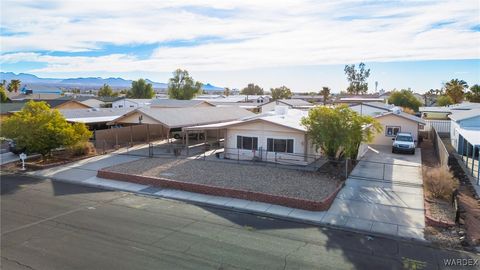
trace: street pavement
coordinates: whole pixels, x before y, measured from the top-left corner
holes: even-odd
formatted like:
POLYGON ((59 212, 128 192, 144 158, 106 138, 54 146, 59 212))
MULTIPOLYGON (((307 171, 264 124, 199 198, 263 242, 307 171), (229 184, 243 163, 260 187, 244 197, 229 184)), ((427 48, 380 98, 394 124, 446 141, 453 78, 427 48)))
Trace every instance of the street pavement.
POLYGON ((365 235, 289 221, 273 219, 249 214, 164 199, 158 199, 117 191, 112 191, 55 181, 43 180, 26 176, 2 174, 1 180, 1 269, 253 269, 473 269, 477 266, 451 268, 445 266, 444 260, 463 258, 465 264, 473 264, 480 256, 469 253, 433 248, 421 244, 365 235))

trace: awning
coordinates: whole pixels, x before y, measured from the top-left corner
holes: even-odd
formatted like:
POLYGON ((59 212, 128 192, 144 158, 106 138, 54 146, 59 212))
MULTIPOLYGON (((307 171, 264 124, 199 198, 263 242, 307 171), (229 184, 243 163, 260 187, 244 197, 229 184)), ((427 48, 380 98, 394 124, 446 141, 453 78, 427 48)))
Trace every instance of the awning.
POLYGON ((456 128, 457 132, 466 140, 472 145, 480 146, 480 129, 472 129, 456 128))

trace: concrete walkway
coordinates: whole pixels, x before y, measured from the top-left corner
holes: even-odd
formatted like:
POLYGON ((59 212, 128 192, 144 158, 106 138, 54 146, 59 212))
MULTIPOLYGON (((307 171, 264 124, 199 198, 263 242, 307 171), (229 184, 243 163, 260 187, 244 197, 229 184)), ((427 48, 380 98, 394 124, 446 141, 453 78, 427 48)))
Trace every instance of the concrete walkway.
MULTIPOLYGON (((67 166, 62 166, 40 171, 30 172, 28 174, 39 177, 114 190, 119 190, 152 196, 186 201, 192 203, 209 205, 244 212, 304 222, 317 225, 326 225, 340 227, 349 230, 375 233, 410 239, 423 240, 423 236, 416 233, 395 233, 401 230, 396 227, 394 234, 389 230, 381 229, 382 224, 378 223, 374 228, 381 228, 375 231, 371 227, 373 221, 349 218, 345 213, 339 214, 338 211, 310 211, 266 203, 226 197, 214 196, 171 189, 156 187, 106 179, 96 177, 97 170, 105 167, 123 163, 140 159, 144 157, 125 155, 120 155, 124 149, 110 154, 96 157, 72 163, 67 166)), ((350 183, 336 200, 335 209, 342 203, 346 202, 348 194, 352 194, 352 206, 356 209, 360 207, 359 201, 353 199, 355 191, 352 190, 353 183, 350 183)), ((383 218, 396 218, 392 216, 386 216, 383 218)), ((406 187, 399 187, 403 189, 406 187)))
POLYGON ((339 225, 371 232, 410 238, 424 239, 424 231, 425 226, 424 211, 423 185, 421 166, 421 153, 419 148, 414 155, 391 154, 391 147, 383 146, 371 146, 366 154, 352 172, 346 182, 346 186, 340 191, 331 207, 328 211, 328 215, 332 215, 339 225))

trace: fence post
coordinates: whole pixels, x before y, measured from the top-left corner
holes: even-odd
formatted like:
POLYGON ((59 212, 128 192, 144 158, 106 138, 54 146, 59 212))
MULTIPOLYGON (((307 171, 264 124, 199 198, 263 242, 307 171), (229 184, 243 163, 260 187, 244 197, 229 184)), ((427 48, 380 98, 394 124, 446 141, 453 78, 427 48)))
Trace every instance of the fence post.
POLYGON ((237 148, 237 163, 239 163, 239 148, 237 148))
POLYGON ((277 166, 277 152, 275 152, 275 166, 277 166))
POLYGON ((385 165, 387 164, 383 163, 383 172, 382 181, 386 180, 385 179, 385 165))

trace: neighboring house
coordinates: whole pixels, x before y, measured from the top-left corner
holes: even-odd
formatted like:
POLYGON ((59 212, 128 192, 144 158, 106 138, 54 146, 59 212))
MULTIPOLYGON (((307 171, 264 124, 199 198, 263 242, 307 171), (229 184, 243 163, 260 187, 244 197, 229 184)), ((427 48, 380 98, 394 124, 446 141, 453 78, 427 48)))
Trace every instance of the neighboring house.
POLYGON ((301 125, 301 118, 308 115, 307 111, 292 109, 285 107, 277 107, 276 111, 271 111, 259 115, 225 123, 217 124, 194 126, 186 128, 186 130, 194 131, 211 130, 222 130, 225 135, 224 142, 224 157, 228 159, 253 160, 260 160, 285 164, 295 164, 306 165, 316 160, 320 155, 315 149, 308 138, 306 128, 301 125))
POLYGON ((136 108, 149 107, 151 104, 153 100, 154 99, 139 99, 121 98, 123 99, 116 100, 112 102, 112 107, 115 108, 136 108))
POLYGON ((306 110, 310 109, 314 107, 314 105, 309 102, 299 99, 280 99, 282 100, 277 100, 266 103, 262 105, 260 105, 260 111, 263 112, 273 111, 278 106, 285 106, 291 109, 301 109, 306 110))
POLYGON ((60 109, 58 110, 73 109, 86 109, 91 108, 91 107, 87 105, 82 103, 82 102, 77 100, 59 99, 55 99, 53 100, 33 100, 36 101, 43 101, 50 105, 51 108, 60 109))
POLYGON ((449 120, 448 115, 452 114, 451 113, 451 109, 448 107, 419 107, 419 112, 421 113, 421 117, 424 119, 435 120, 449 120))
POLYGON ((451 120, 451 127, 450 134, 451 144, 462 158, 470 172, 476 179, 476 188, 478 193, 480 190, 480 161, 479 157, 480 139, 480 109, 473 109, 471 110, 453 112, 449 117, 451 120))
POLYGON ((91 99, 88 99, 80 102, 92 108, 101 108, 105 106, 105 103, 102 101, 98 99, 94 98, 89 98, 91 99))
POLYGON ((380 97, 372 95, 370 96, 365 95, 363 96, 352 96, 340 97, 342 96, 337 97, 336 101, 334 102, 339 103, 346 103, 348 104, 353 103, 357 103, 376 102, 381 102, 381 103, 385 102, 385 99, 380 97))
POLYGON ((449 106, 440 107, 436 106, 424 107, 420 107, 419 110, 421 112, 422 118, 426 119, 439 120, 449 120, 449 115, 456 112, 462 111, 466 111, 474 109, 480 109, 480 103, 463 102, 463 103, 451 105, 449 106))
POLYGON ((294 95, 290 98, 293 99, 299 99, 312 103, 319 103, 323 102, 323 95, 294 95))
POLYGON ((21 110, 25 104, 25 102, 14 102, 10 103, 1 103, 0 106, 0 123, 4 121, 6 119, 12 114, 21 110))
POLYGON ((354 110, 355 111, 361 115, 376 116, 392 111, 391 110, 396 106, 387 104, 380 102, 366 102, 364 103, 354 104, 350 105, 350 109, 354 110))
POLYGON ((414 140, 418 141, 419 130, 423 129, 423 127, 426 123, 424 120, 416 116, 405 113, 400 110, 395 110, 375 116, 375 119, 382 125, 383 131, 377 134, 374 138, 371 144, 378 145, 392 145, 392 140, 398 132, 404 132, 411 133, 414 139, 414 140))
POLYGON ((202 100, 187 100, 165 99, 156 99, 151 101, 150 107, 155 108, 176 108, 197 107, 214 107, 214 105, 206 101, 202 100))
POLYGON ((75 123, 83 123, 87 125, 90 130, 95 130, 106 129, 110 127, 106 124, 109 122, 135 109, 133 108, 91 108, 89 109, 73 109, 59 110, 61 114, 65 117, 68 122, 75 123))

